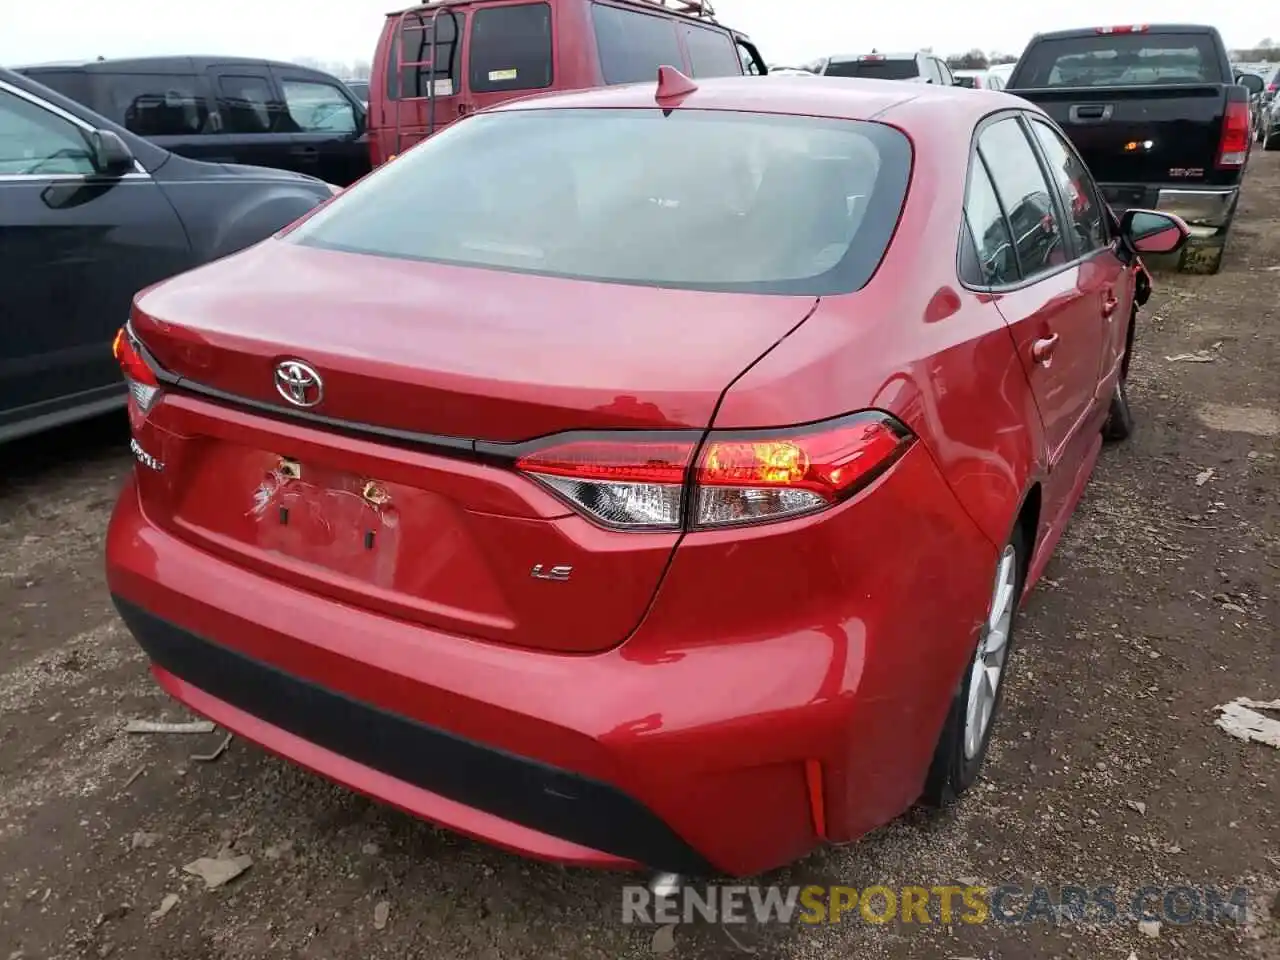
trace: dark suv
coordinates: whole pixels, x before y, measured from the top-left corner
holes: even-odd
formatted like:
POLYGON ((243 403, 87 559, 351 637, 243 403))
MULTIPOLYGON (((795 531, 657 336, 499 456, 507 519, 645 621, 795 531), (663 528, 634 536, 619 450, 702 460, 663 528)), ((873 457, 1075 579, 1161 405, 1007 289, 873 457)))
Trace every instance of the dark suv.
POLYGON ((197 160, 251 164, 304 173, 343 187, 369 172, 365 106, 343 82, 326 73, 281 62, 254 59, 181 56, 97 61, 80 64, 34 65, 15 69, 172 152, 197 160))

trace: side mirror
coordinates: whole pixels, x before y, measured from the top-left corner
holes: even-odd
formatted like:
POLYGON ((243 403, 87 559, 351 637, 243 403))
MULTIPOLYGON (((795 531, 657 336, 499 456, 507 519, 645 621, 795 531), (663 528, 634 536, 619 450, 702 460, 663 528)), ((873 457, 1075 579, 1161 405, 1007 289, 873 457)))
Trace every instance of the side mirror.
POLYGON ((1121 236, 1130 248, 1140 254, 1167 254, 1179 251, 1190 236, 1190 230, 1181 218, 1172 214, 1140 209, 1129 209, 1122 215, 1120 222, 1121 236))
POLYGON ((1242 74, 1236 76, 1235 81, 1238 85, 1244 86, 1249 92, 1251 97, 1261 95, 1265 85, 1261 77, 1254 74, 1242 74))
POLYGON ((90 138, 95 168, 101 176, 117 177, 135 171, 135 158, 129 147, 121 137, 112 131, 100 130, 93 133, 90 138))

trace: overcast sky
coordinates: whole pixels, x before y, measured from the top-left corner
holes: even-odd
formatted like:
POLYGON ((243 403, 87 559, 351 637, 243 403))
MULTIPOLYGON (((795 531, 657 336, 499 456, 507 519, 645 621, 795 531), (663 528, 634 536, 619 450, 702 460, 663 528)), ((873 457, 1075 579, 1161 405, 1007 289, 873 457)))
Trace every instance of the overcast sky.
MULTIPOLYGON (((1210 10, 1229 47, 1250 46, 1277 30, 1274 4, 1260 0, 1076 0, 1052 14, 1053 4, 1039 0, 922 0, 915 2, 866 3, 854 0, 714 0, 720 21, 751 34, 770 63, 795 62, 829 53, 932 48, 939 53, 962 52, 974 47, 1017 53, 1036 30, 1130 22, 1202 22, 1210 10)), ((0 0, 9 10, 0 29, 0 64, 159 54, 236 54, 288 60, 300 57, 345 61, 370 60, 385 13, 397 7, 399 0, 222 0, 209 5, 169 0, 127 0, 76 4, 71 11, 17 0, 0 0)))

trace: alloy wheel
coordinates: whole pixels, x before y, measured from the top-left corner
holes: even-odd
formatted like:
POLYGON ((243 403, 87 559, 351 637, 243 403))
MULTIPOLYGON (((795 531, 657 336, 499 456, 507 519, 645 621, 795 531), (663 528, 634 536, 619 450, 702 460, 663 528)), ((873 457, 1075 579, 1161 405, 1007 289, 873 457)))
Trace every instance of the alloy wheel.
POLYGON ((999 560, 989 611, 972 665, 965 716, 963 743, 965 759, 972 759, 983 747, 995 709, 1009 648, 1009 641, 1017 600, 1015 593, 1017 582, 1017 552, 1011 543, 1005 547, 999 560))

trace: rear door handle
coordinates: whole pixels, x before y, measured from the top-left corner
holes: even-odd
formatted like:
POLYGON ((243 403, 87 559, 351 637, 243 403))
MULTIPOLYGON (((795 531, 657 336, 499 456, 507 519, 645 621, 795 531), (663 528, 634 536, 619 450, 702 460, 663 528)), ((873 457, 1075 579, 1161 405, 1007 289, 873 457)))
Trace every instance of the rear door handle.
POLYGON ((1104 294, 1104 298, 1102 306, 1102 316, 1109 319, 1112 316, 1119 304, 1119 300, 1112 290, 1107 290, 1104 294))
POLYGON ((317 155, 319 151, 317 147, 310 145, 301 145, 292 148, 292 152, 295 154, 308 157, 317 155))
POLYGON ((1047 364, 1055 353, 1060 339, 1059 334, 1055 333, 1048 337, 1039 339, 1033 342, 1031 352, 1033 361, 1039 364, 1047 364))

